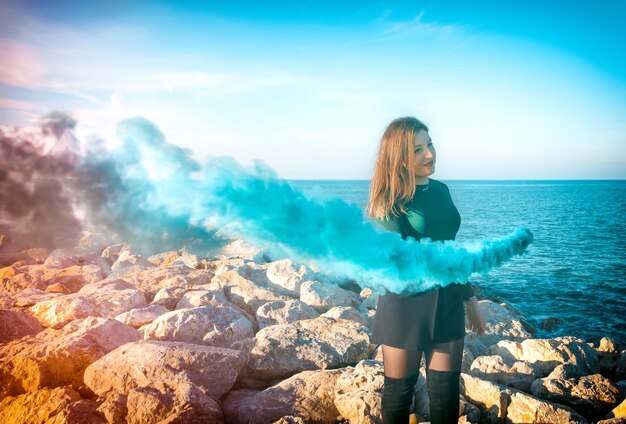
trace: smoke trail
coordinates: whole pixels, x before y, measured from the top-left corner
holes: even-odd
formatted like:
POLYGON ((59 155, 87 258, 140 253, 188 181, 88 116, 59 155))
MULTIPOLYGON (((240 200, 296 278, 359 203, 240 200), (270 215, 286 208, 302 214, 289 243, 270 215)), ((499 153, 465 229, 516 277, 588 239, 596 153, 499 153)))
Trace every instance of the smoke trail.
POLYGON ((77 170, 78 156, 77 150, 78 142, 70 132, 76 122, 64 115, 53 113, 41 120, 39 129, 32 132, 18 132, 0 131, 0 253, 18 250, 34 246, 50 248, 75 245, 80 235, 80 225, 72 210, 70 196, 65 181, 70 180, 77 170))
POLYGON ((279 243, 294 260, 306 262, 312 261, 326 273, 351 277, 361 285, 401 293, 417 293, 454 282, 465 282, 473 272, 483 273, 523 252, 532 240, 532 233, 523 227, 504 239, 483 242, 478 249, 470 251, 454 241, 441 242, 402 240, 399 234, 379 231, 356 205, 349 205, 339 199, 324 200, 305 196, 276 175, 274 171, 258 160, 251 168, 243 167, 230 157, 215 157, 202 164, 192 159, 189 151, 170 144, 153 124, 140 117, 120 122, 117 136, 123 142, 120 148, 109 151, 95 139, 85 147, 85 154, 81 157, 74 188, 78 194, 77 204, 85 210, 85 219, 93 225, 104 226, 149 251, 156 251, 183 247, 200 252, 225 242, 215 235, 219 227, 228 226, 255 244, 279 243))

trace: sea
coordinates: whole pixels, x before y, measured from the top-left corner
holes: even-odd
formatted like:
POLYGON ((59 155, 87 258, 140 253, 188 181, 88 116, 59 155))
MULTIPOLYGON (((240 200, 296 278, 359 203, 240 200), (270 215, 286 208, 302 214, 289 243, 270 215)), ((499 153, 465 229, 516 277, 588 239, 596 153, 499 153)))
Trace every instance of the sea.
MULTIPOLYGON (((508 235, 522 225, 533 231, 534 240, 525 255, 516 257, 485 275, 473 275, 469 282, 479 286, 481 294, 488 298, 500 298, 521 311, 529 323, 537 329, 536 338, 548 338, 570 335, 597 344, 602 337, 609 337, 626 347, 626 180, 484 180, 442 180, 448 187, 462 220, 456 240, 463 243, 497 239, 508 235)), ((368 199, 369 180, 289 180, 291 185, 305 194, 322 193, 326 196, 337 197, 364 209, 368 199)))

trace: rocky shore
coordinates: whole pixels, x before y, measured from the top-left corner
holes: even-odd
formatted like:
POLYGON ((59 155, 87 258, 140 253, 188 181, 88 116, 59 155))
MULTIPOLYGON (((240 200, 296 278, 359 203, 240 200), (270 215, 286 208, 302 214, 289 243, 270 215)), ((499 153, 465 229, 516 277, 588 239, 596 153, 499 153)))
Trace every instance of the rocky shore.
MULTIPOLYGON (((86 237, 77 248, 53 250, 32 249, 4 258, 0 274, 0 423, 381 423, 380 405, 383 382, 382 351, 370 342, 370 332, 378 295, 349 281, 334 282, 317 270, 287 260, 267 261, 259 250, 236 239, 215 256, 203 258, 183 252, 165 252, 145 258, 126 244, 104 245, 86 237)), ((626 423, 626 350, 607 337, 597 346, 572 336, 538 340, 520 312, 505 302, 483 299, 479 301, 488 329, 482 337, 467 331, 461 378, 460 423, 626 423)), ((428 421, 428 399, 423 365, 413 406, 418 421, 428 421)))

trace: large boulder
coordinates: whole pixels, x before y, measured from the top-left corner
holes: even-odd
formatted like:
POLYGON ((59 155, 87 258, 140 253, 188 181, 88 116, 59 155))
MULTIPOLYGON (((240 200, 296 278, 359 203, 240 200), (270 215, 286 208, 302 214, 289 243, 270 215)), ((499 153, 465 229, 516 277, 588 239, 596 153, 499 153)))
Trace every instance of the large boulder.
POLYGON ((89 365, 120 345, 140 339, 140 335, 138 331, 113 319, 90 317, 72 321, 60 329, 48 328, 35 335, 27 336, 9 343, 0 348, 0 400, 8 395, 15 396, 28 392, 32 392, 44 387, 55 387, 65 385, 71 385, 76 388, 83 386, 83 372, 89 365))
POLYGON ((580 375, 583 373, 562 370, 567 367, 579 368, 572 364, 568 363, 559 366, 547 377, 534 381, 531 388, 533 395, 554 402, 567 405, 585 415, 596 416, 603 416, 619 403, 619 389, 608 379, 599 374, 587 375, 580 375))
POLYGON ((337 306, 330 309, 321 316, 337 319, 341 319, 350 320, 358 323, 364 326, 364 327, 368 327, 369 322, 367 318, 355 308, 348 306, 337 306))
POLYGON ((325 312, 334 307, 339 306, 351 306, 358 307, 360 303, 358 295, 352 291, 346 290, 338 286, 331 283, 319 281, 306 281, 301 284, 300 293, 300 300, 314 308, 319 312, 325 312))
POLYGON ((380 361, 372 360, 362 360, 354 367, 347 367, 337 380, 335 388, 335 398, 334 403, 341 415, 352 424, 373 424, 382 422, 381 407, 381 399, 384 382, 384 370, 383 365, 380 361))
POLYGON ((33 335, 38 333, 44 329, 35 318, 25 312, 10 310, 6 310, 0 309, 0 344, 4 344, 16 339, 29 335, 33 335))
POLYGON ((461 378, 461 394, 473 404, 481 408, 482 422, 496 423, 505 421, 515 423, 532 423, 536 422, 547 423, 587 423, 583 417, 567 406, 545 401, 520 391, 462 373, 461 378))
POLYGON ((301 371, 308 370, 334 368, 357 364, 361 359, 366 359, 369 352, 369 333, 367 328, 355 322, 324 317, 320 317, 288 324, 276 325, 262 328, 251 342, 248 369, 249 375, 255 378, 267 380, 288 376, 301 371))
POLYGON ((202 306, 226 304, 229 303, 221 287, 216 283, 211 283, 207 285, 200 286, 193 290, 186 291, 175 305, 175 309, 189 308, 202 306))
POLYGON ((473 361, 470 367, 469 374, 476 377, 491 381, 527 392, 530 392, 531 385, 535 379, 545 376, 545 373, 542 373, 543 369, 527 361, 514 361, 495 355, 489 356, 480 356, 473 361))
POLYGON ((152 322, 161 315, 162 315, 170 311, 163 306, 154 304, 139 308, 136 308, 118 315, 114 318, 117 320, 125 324, 134 328, 139 328, 152 322))
POLYGON ((243 424, 270 424, 286 416, 296 416, 302 418, 304 422, 317 423, 334 423, 339 413, 333 401, 336 380, 342 374, 344 370, 318 370, 301 372, 262 391, 248 389, 236 390, 231 391, 223 400, 223 409, 228 422, 243 424))
POLYGON ((288 300, 277 300, 265 303, 256 310, 256 318, 260 328, 262 328, 273 325, 284 324, 290 323, 306 319, 310 319, 318 317, 319 313, 314 309, 300 300, 296 299, 288 300))
POLYGON ((133 267, 118 277, 132 284, 138 289, 146 293, 147 298, 151 301, 159 290, 165 287, 176 286, 182 286, 189 290, 195 286, 209 283, 214 274, 210 271, 206 270, 192 270, 185 265, 178 264, 178 265, 165 268, 157 267, 153 265, 147 268, 141 267, 133 267))
POLYGON ((182 381, 173 389, 160 390, 150 387, 138 387, 131 389, 127 397, 127 414, 125 420, 129 424, 160 423, 204 423, 219 424, 223 423, 223 414, 219 402, 208 396, 196 385, 189 381, 182 381))
POLYGON ((59 271, 49 271, 43 265, 21 266, 14 265, 8 268, 3 268, 3 275, 0 279, 0 292, 15 293, 27 289, 45 290, 47 287, 47 282, 52 276, 43 274, 54 274, 59 271))
POLYGON ((111 265, 111 269, 116 276, 121 276, 125 272, 132 268, 148 268, 156 266, 139 253, 132 250, 127 244, 118 253, 115 262, 111 265))
POLYGON ((70 386, 51 388, 43 388, 34 392, 15 396, 9 396, 0 401, 0 423, 60 423, 64 422, 69 423, 87 422, 95 424, 106 424, 106 419, 95 412, 94 402, 83 400, 78 392, 70 386), (78 415, 76 409, 86 402, 91 404, 90 412, 78 415), (81 420, 76 418, 87 418, 81 420))
POLYGON ((164 287, 157 291, 151 303, 157 305, 161 305, 165 307, 170 310, 176 309, 178 303, 187 291, 188 291, 184 286, 172 286, 164 287))
POLYGON ((196 385, 208 396, 218 399, 231 390, 240 372, 245 365, 246 357, 245 353, 237 350, 186 343, 143 340, 121 346, 91 364, 85 371, 84 382, 96 394, 103 397, 119 394, 126 395, 133 389, 139 387, 148 387, 165 392, 175 390, 183 382, 190 382, 196 385))
POLYGON ((582 340, 568 336, 551 339, 528 339, 521 342, 504 340, 489 348, 489 353, 501 356, 501 357, 515 361, 526 361, 532 363, 541 368, 544 375, 549 374, 557 366, 564 363, 572 363, 579 366, 585 374, 596 374, 600 371, 597 352, 582 340))
POLYGON ((192 269, 196 269, 200 266, 200 262, 197 256, 183 250, 178 251, 172 251, 164 252, 153 255, 148 258, 148 261, 159 267, 166 267, 175 266, 181 264, 186 266, 192 269))
POLYGON ((480 343, 471 343, 469 344, 475 357, 486 355, 484 350, 474 348, 474 346, 481 346, 488 347, 499 342, 501 340, 508 340, 521 341, 530 338, 532 335, 528 330, 524 317, 513 309, 489 300, 482 300, 478 302, 479 307, 485 321, 485 334, 478 336, 472 333, 469 334, 468 343, 475 339, 480 343))
POLYGON ((43 290, 33 289, 25 289, 12 295, 14 302, 15 307, 23 308, 31 306, 41 301, 46 300, 57 298, 63 295, 56 293, 51 293, 43 290))
POLYGON ((106 278, 109 274, 100 266, 91 264, 82 266, 76 265, 60 270, 56 275, 47 282, 47 286, 58 284, 68 288, 70 292, 74 293, 78 292, 81 288, 87 284, 98 282, 106 278))
POLYGON ((87 295, 103 291, 104 290, 118 290, 137 289, 134 285, 127 282, 121 279, 113 278, 115 277, 109 277, 109 278, 93 283, 88 284, 82 287, 78 292, 83 295, 87 295))
POLYGON ((89 294, 75 293, 39 302, 29 308, 30 312, 44 327, 48 327, 87 317, 93 317, 112 318, 122 313, 138 307, 145 306, 147 302, 143 292, 133 289, 124 290, 103 290, 89 294))
POLYGON ((284 294, 294 298, 299 298, 301 285, 307 275, 307 270, 305 266, 295 264, 289 259, 281 259, 268 264, 266 273, 268 281, 269 287, 281 294, 284 294))
POLYGON ((93 249, 78 246, 80 247, 68 248, 61 248, 53 250, 46 259, 43 265, 49 269, 62 269, 74 266, 83 266, 92 264, 100 266, 103 269, 110 273, 110 268, 108 263, 104 260, 99 252, 93 249))
POLYGON ((259 307, 268 302, 279 300, 287 300, 290 298, 276 295, 271 291, 258 286, 252 282, 243 277, 233 270, 223 273, 218 276, 213 277, 212 282, 217 282, 222 288, 228 300, 240 308, 244 309, 250 314, 254 315, 259 307))
POLYGON ((254 336, 254 325, 242 314, 233 308, 220 305, 209 305, 200 307, 180 309, 163 314, 157 318, 144 329, 144 339, 178 341, 222 347, 229 347, 235 342, 254 336))

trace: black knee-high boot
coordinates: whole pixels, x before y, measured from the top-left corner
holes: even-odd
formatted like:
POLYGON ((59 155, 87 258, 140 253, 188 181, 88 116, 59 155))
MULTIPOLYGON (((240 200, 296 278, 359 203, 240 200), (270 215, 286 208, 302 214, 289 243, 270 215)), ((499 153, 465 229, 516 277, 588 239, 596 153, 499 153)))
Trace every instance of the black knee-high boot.
POLYGON ((460 372, 449 371, 427 370, 427 386, 429 397, 431 424, 454 424, 458 423, 460 402, 459 398, 460 392, 459 386, 460 372))
POLYGON ((384 377, 384 386, 382 396, 382 406, 381 404, 383 424, 409 424, 410 407, 412 402, 415 385, 418 379, 418 374, 405 378, 398 378, 384 377))

